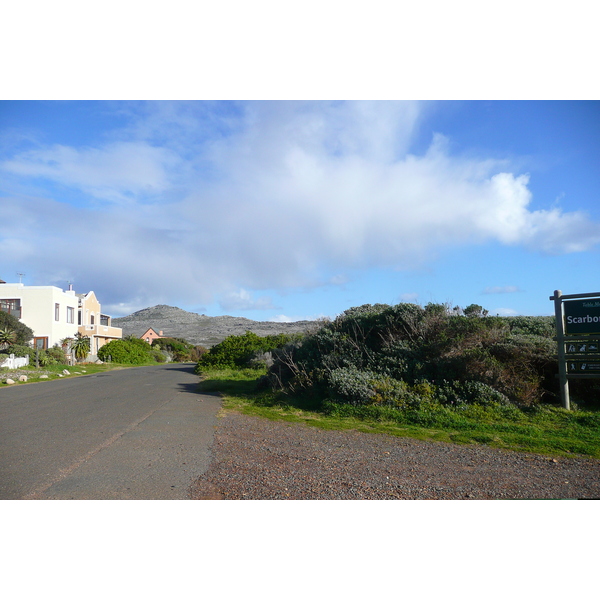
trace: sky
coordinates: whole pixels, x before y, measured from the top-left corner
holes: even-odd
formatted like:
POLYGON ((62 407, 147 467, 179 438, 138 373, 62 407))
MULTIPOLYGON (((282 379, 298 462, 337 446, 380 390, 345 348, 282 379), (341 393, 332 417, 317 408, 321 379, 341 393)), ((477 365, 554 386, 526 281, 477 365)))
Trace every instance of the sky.
POLYGON ((475 303, 498 315, 545 315, 554 312, 549 297, 556 288, 566 293, 600 292, 600 102, 560 100, 320 101, 4 100, 0 102, 0 211, 1 280, 36 285, 74 286, 77 292, 95 291, 106 313, 118 317, 160 303, 211 316, 228 314, 258 320, 286 321, 334 317, 354 305, 442 302, 463 307, 475 303))

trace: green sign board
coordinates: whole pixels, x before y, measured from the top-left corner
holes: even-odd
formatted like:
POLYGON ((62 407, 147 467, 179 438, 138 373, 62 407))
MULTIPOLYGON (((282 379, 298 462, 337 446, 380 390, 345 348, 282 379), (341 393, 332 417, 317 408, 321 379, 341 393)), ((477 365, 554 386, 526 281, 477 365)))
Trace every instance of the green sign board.
POLYGON ((568 300, 563 301, 564 312, 565 332, 566 335, 577 335, 600 334, 600 299, 594 298, 592 299, 568 300))

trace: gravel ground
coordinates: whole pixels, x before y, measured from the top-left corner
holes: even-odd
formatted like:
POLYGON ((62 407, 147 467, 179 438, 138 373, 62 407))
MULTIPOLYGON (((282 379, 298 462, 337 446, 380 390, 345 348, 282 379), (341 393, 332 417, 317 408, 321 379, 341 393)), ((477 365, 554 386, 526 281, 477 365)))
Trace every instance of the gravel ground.
POLYGON ((326 431, 299 424, 289 424, 228 412, 220 420, 215 434, 212 463, 205 475, 196 482, 189 493, 192 499, 416 499, 600 499, 600 461, 586 458, 552 458, 530 454, 505 451, 481 446, 463 446, 351 431, 326 431))

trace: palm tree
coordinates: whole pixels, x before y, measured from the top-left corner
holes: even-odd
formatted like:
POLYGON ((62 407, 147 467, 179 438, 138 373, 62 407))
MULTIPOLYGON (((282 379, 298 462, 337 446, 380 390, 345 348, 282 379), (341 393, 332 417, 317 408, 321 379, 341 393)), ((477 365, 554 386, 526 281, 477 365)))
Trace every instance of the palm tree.
POLYGON ((79 332, 77 332, 74 339, 71 343, 71 348, 74 353, 77 360, 82 359, 86 357, 90 350, 90 338, 84 335, 79 332))
POLYGON ((14 331, 13 331, 8 328, 3 328, 5 329, 0 329, 0 349, 4 350, 14 343, 16 339, 16 335, 14 331))

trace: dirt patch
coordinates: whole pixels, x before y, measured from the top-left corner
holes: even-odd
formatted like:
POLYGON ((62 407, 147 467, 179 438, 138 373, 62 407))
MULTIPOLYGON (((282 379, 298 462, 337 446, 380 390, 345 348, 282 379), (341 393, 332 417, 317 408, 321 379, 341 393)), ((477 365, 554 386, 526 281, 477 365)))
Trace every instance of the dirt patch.
POLYGON ((349 431, 326 431, 299 424, 289 424, 228 412, 220 419, 213 446, 213 461, 207 472, 194 485, 190 495, 194 499, 515 499, 600 499, 600 461, 586 458, 553 458, 524 453, 504 451, 481 446, 465 446, 349 431))

